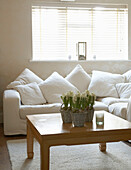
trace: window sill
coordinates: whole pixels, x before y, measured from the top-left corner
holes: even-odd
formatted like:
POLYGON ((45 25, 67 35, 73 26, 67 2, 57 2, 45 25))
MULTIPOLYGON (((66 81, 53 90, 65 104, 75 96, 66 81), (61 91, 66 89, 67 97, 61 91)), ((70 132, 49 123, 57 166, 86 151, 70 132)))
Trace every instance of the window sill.
POLYGON ((29 60, 30 63, 40 63, 38 62, 42 63, 42 62, 46 63, 47 62, 48 63, 53 62, 60 63, 64 62, 64 63, 68 62, 66 63, 72 62, 76 63, 89 62, 124 62, 129 61, 127 62, 131 61, 130 59, 126 59, 128 60, 29 60))

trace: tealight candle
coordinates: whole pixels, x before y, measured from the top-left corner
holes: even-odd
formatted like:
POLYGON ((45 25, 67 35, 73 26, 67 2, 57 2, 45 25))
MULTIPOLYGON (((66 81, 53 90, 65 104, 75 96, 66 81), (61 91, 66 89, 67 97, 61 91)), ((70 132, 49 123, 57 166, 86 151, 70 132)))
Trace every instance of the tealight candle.
POLYGON ((100 125, 104 124, 104 113, 97 113, 96 116, 96 124, 100 125))

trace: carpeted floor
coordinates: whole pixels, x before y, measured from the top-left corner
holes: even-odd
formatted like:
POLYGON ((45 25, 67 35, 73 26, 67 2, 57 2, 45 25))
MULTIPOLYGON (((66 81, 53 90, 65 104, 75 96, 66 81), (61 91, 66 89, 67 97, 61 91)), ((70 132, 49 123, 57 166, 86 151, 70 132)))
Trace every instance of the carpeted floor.
MULTIPOLYGON (((50 169, 53 170, 131 170, 131 147, 122 142, 117 142, 119 143, 108 143, 107 146, 107 151, 103 153, 99 151, 99 145, 97 144, 84 145, 70 146, 63 146, 51 147, 50 152, 50 169)), ((27 160, 26 149, 26 141, 27 140, 24 139, 20 140, 11 140, 7 141, 7 144, 9 152, 11 162, 12 166, 12 170, 39 170, 40 168, 40 158, 39 145, 35 140, 34 149, 34 158, 30 160, 28 158, 27 160)))

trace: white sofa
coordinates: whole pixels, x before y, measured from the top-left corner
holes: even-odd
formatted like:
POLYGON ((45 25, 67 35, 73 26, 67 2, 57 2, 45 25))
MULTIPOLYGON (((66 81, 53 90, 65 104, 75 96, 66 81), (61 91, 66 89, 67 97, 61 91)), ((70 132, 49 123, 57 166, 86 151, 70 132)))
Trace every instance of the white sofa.
MULTIPOLYGON (((17 89, 13 88, 16 86, 17 87, 24 84, 28 84, 34 82, 34 81, 41 84, 45 82, 41 79, 35 77, 32 78, 32 75, 28 75, 27 78, 22 72, 22 76, 20 75, 14 82, 10 83, 6 90, 4 91, 3 100, 3 107, 4 129, 4 133, 5 135, 9 135, 26 134, 26 115, 37 114, 51 113, 55 113, 59 112, 61 104, 60 102, 54 102, 50 103, 48 97, 50 96, 43 95, 46 96, 46 103, 42 104, 22 104, 21 92, 20 94, 17 89), (37 80, 38 81, 33 80, 36 78, 37 80)), ((97 110, 103 110, 111 112, 111 113, 116 115, 125 119, 129 119, 130 121, 130 116, 127 114, 130 112, 129 105, 130 101, 131 103, 131 98, 129 101, 129 97, 124 98, 119 96, 112 96, 110 95, 110 91, 114 88, 116 88, 115 85, 120 83, 122 82, 113 82, 114 84, 109 80, 109 83, 111 83, 107 89, 104 83, 108 82, 108 78, 106 82, 106 76, 104 82, 101 78, 97 80, 99 80, 103 81, 103 83, 99 82, 99 86, 103 85, 100 90, 99 88, 95 89, 92 88, 94 88, 94 84, 98 87, 97 83, 93 81, 95 74, 93 74, 91 80, 88 81, 88 78, 85 82, 85 78, 82 82, 81 80, 84 73, 82 69, 82 75, 79 71, 83 68, 79 67, 81 66, 76 66, 78 70, 78 72, 75 70, 76 68, 64 79, 67 79, 70 83, 72 80, 72 84, 75 84, 77 87, 84 88, 85 83, 89 84, 88 85, 89 90, 95 93, 98 97, 96 103, 95 101, 94 109, 97 110), (79 78, 80 81, 76 83, 75 80, 79 78), (104 96, 108 93, 108 91, 109 91, 109 96, 104 96), (101 97, 99 94, 100 92, 103 93, 101 97), (105 90, 105 94, 103 92, 103 87, 105 90), (76 73, 78 74, 76 77, 76 73), (108 90, 108 88, 112 89, 108 90)), ((129 76, 131 72, 130 71, 124 75, 122 75, 124 78, 122 83, 127 83, 131 82, 131 76, 129 76)), ((50 90, 48 88, 48 83, 44 85, 44 88, 47 90, 48 94, 50 90)), ((112 91, 112 95, 114 95, 114 91, 112 91)), ((27 68, 26 71, 30 71, 27 68)), ((121 92, 123 89, 121 91, 121 86, 120 88, 119 88, 121 92)), ((43 86, 42 88, 39 88, 42 90, 43 86)), ((115 79, 116 81, 116 76, 115 79)), ((130 95, 129 93, 128 96, 130 95)))

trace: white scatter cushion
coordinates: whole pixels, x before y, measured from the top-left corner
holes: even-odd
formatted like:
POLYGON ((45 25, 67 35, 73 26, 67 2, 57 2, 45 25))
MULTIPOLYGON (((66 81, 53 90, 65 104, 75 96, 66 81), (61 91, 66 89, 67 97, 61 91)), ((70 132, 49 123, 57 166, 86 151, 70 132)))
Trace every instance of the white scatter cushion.
POLYGON ((22 85, 31 83, 36 82, 38 84, 44 81, 35 74, 27 68, 16 78, 16 80, 10 83, 7 87, 8 89, 12 89, 16 86, 18 85, 22 85))
POLYGON ((35 83, 31 83, 26 85, 19 85, 14 87, 16 91, 17 90, 20 94, 22 103, 25 105, 34 105, 46 103, 46 101, 43 95, 42 94, 42 93, 37 83, 33 82, 35 83))
POLYGON ((131 95, 131 83, 118 83, 120 84, 116 84, 116 88, 120 98, 129 98, 131 95))
POLYGON ((88 75, 82 67, 82 66, 78 64, 66 77, 65 79, 67 80, 76 87, 77 87, 77 89, 81 92, 83 92, 88 89, 88 87, 90 83, 91 79, 90 75, 88 75))
POLYGON ((131 82, 131 70, 128 71, 122 75, 125 77, 125 81, 126 83, 131 82))
POLYGON ((123 78, 125 77, 119 74, 114 74, 106 72, 100 71, 93 71, 92 77, 88 90, 96 95, 96 96, 101 97, 118 97, 117 91, 115 85, 118 83, 123 83, 125 78, 123 78))
POLYGON ((52 75, 47 78, 44 82, 39 84, 39 86, 44 96, 48 103, 62 103, 62 101, 60 97, 63 93, 65 93, 69 91, 73 91, 75 94, 78 90, 78 89, 64 78, 56 72, 55 71, 52 75))

